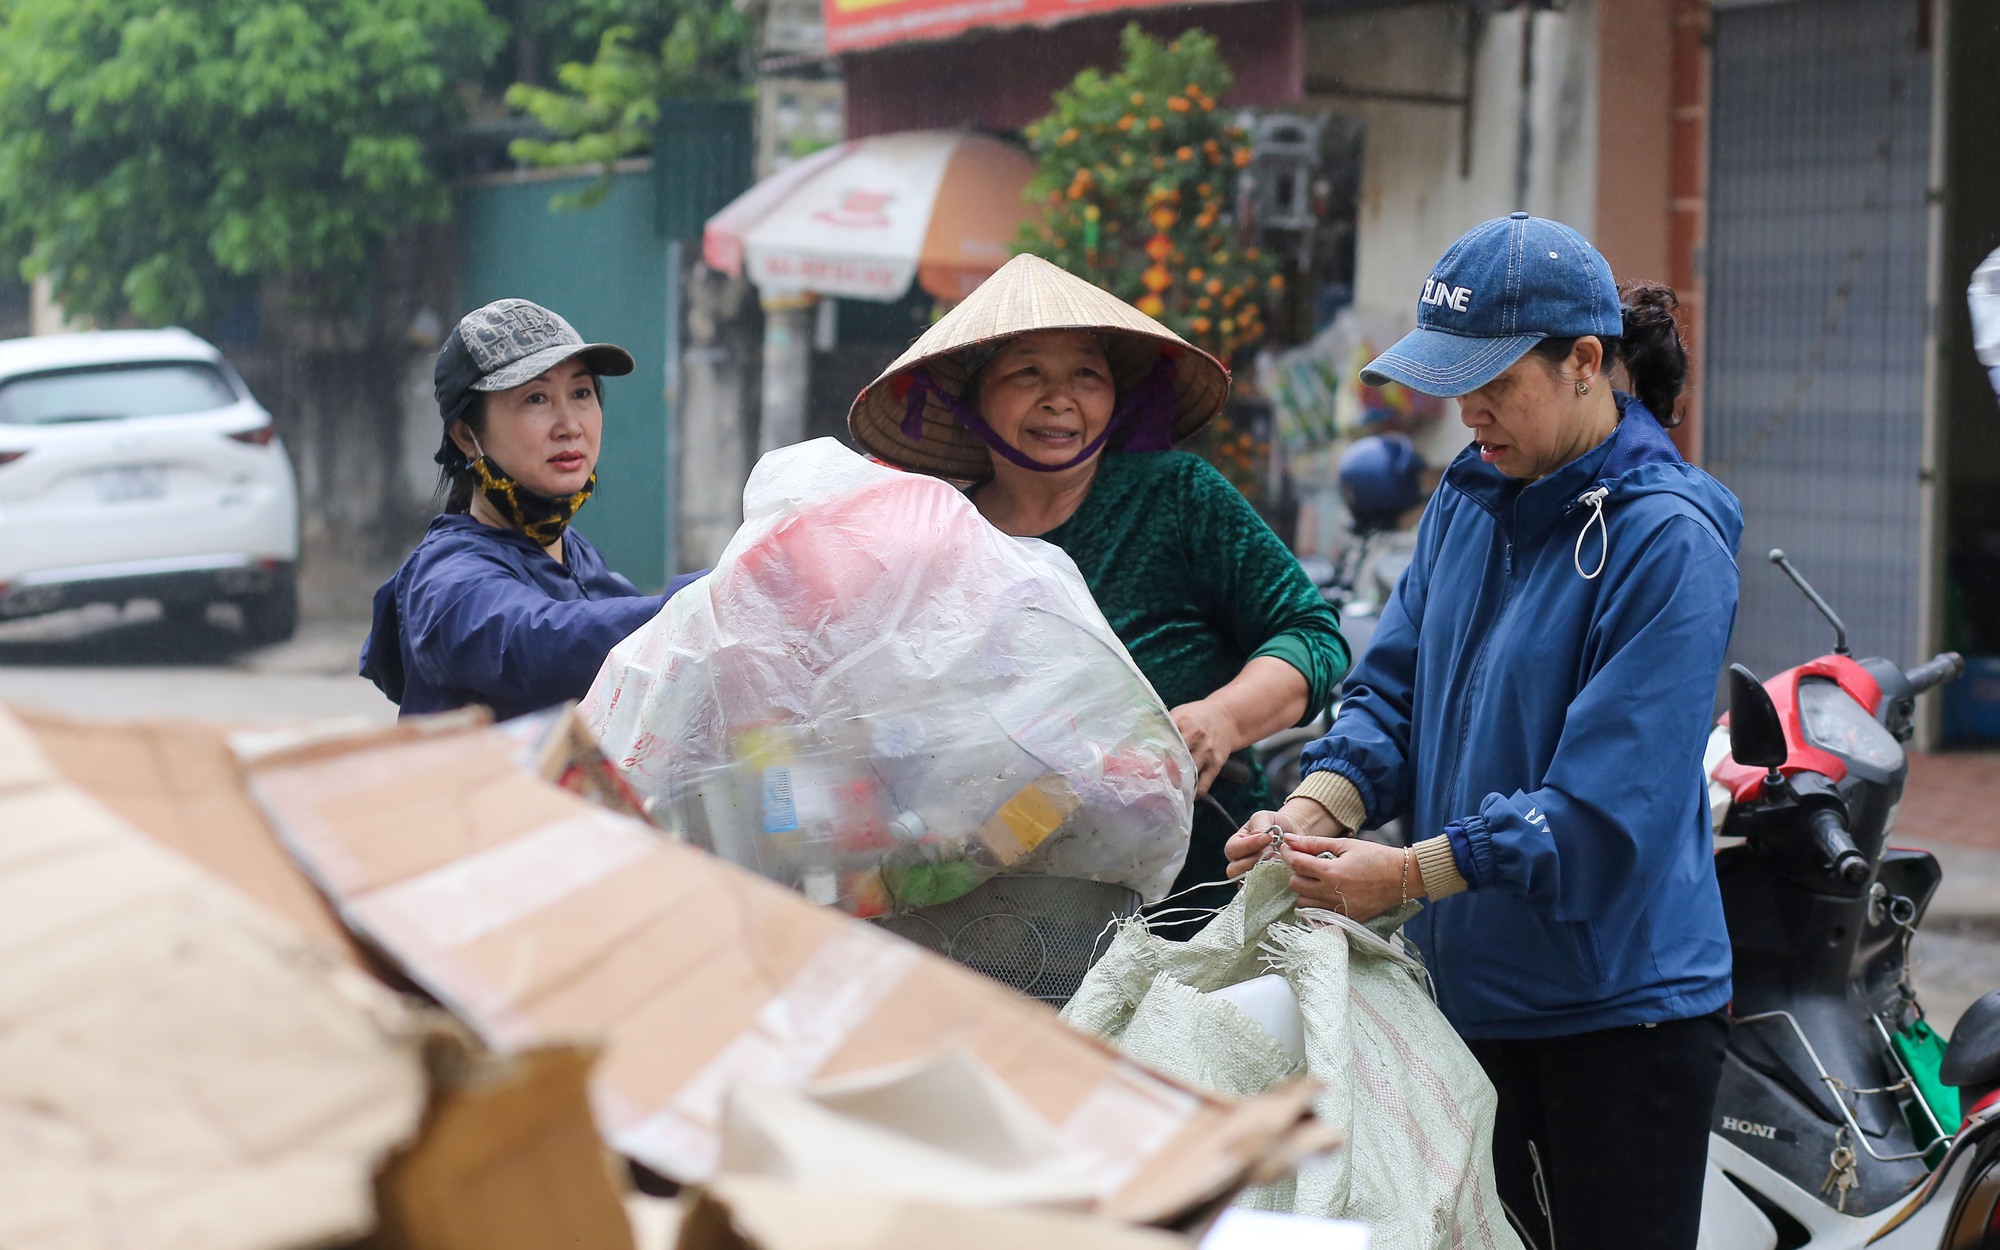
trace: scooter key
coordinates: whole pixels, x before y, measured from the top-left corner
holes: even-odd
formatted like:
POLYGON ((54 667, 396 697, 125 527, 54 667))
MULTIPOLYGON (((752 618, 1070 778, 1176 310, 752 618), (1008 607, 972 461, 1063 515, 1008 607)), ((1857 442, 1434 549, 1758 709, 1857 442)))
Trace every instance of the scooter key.
POLYGON ((1834 1148, 1830 1156, 1830 1170, 1819 1191, 1823 1196, 1831 1192, 1836 1193, 1836 1210, 1844 1214, 1844 1205, 1849 1191, 1859 1185, 1855 1154, 1849 1146, 1842 1144, 1834 1148))

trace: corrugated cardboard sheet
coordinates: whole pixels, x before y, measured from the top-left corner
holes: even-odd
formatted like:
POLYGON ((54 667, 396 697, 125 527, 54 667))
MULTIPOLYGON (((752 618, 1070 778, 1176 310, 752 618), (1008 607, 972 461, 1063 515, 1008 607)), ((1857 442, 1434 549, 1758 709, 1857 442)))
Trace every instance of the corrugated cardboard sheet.
POLYGON ((1295 1163, 1310 1098, 1303 1088, 1232 1104, 1161 1079, 1061 1024, 1050 1011, 887 933, 833 912, 523 772, 506 734, 488 728, 413 736, 402 732, 255 762, 251 788, 288 847, 354 927, 502 1053, 575 1040, 603 1042, 592 1093, 600 1128, 619 1150, 677 1181, 700 1182, 714 1174, 725 1092, 742 1080, 790 1085, 961 1050, 984 1062, 1089 1163, 1101 1215, 1138 1222, 1169 1222, 1295 1163))
POLYGON ((379 1156, 416 1130, 425 1078, 415 1048, 395 1033, 401 1006, 336 953, 139 832, 115 813, 62 779, 21 723, 0 710, 0 1121, 0 1246, 244 1250, 321 1244, 365 1233, 373 1224, 373 1173, 379 1156))
POLYGON ((61 775, 153 839, 211 871, 311 935, 352 956, 357 955, 345 927, 277 842, 244 787, 242 770, 223 733, 213 727, 172 722, 91 723, 24 711, 16 714, 61 775))
POLYGON ((455 1031, 439 1031, 427 1039, 426 1052, 433 1089, 419 1140, 385 1162, 376 1185, 380 1227, 364 1250, 633 1250, 633 1226, 626 1216, 623 1168, 607 1155, 590 1119, 585 1087, 596 1054, 585 1048, 551 1048, 508 1057, 490 1055, 455 1031))

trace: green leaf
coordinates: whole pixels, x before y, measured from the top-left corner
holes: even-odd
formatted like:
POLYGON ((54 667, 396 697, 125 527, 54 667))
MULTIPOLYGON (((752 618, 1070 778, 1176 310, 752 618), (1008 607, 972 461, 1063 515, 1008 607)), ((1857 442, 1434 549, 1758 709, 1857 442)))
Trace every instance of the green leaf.
POLYGON ((565 62, 557 72, 558 89, 516 83, 505 93, 508 105, 533 117, 557 138, 550 140, 518 140, 509 146, 510 156, 523 164, 540 167, 598 166, 600 178, 583 191, 555 197, 555 207, 581 207, 598 202, 609 190, 616 161, 649 150, 663 99, 740 96, 748 91, 751 32, 749 21, 731 5, 713 0, 661 0, 623 8, 617 0, 591 0, 604 11, 630 13, 636 20, 613 24, 602 31, 593 60, 565 62))

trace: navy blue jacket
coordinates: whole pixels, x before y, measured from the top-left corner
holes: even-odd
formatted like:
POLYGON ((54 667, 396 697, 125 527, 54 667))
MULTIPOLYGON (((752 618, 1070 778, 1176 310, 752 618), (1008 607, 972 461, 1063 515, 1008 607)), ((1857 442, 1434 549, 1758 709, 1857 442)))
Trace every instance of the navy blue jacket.
POLYGON ((523 534, 486 525, 464 513, 436 517, 414 552, 373 597, 373 628, 361 654, 360 670, 408 715, 481 704, 503 720, 584 696, 612 647, 655 616, 667 598, 701 574, 676 578, 666 595, 641 595, 631 581, 608 568, 595 548, 573 528, 564 533, 564 562, 558 562, 523 534))
POLYGON ((1372 825, 1406 815, 1413 840, 1445 832, 1470 891, 1431 903, 1405 928, 1428 962, 1444 1014, 1469 1039, 1554 1036, 1703 1015, 1731 997, 1731 954, 1715 874, 1702 756, 1737 601, 1741 509, 1728 489, 1683 460, 1651 413, 1622 394, 1618 429, 1594 450, 1532 485, 1504 477, 1469 449, 1453 463, 1420 522, 1417 553, 1390 600, 1330 734, 1304 751, 1304 771, 1332 769, 1357 786, 1372 825), (1588 495, 1604 487, 1602 530, 1588 495))

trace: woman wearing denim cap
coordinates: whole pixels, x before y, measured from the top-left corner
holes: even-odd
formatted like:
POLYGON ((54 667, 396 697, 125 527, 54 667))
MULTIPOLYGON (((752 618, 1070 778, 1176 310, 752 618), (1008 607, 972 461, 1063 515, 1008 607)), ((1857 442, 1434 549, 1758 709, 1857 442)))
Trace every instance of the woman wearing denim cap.
MULTIPOLYGON (((562 317, 525 299, 502 299, 465 315, 447 338, 434 365, 435 390, 444 429, 437 454, 446 507, 400 570, 375 594, 373 628, 361 656, 361 671, 408 715, 482 704, 504 719, 583 696, 612 647, 656 614, 667 596, 645 594, 609 567, 570 521, 594 491, 602 430, 601 377, 629 375, 635 363, 622 346, 586 342, 562 317)), ((677 579, 669 594, 692 579, 677 579)))
MULTIPOLYGON (((854 438, 876 456, 900 467, 973 483, 970 498, 987 520, 1006 533, 1048 540, 1073 558, 1102 612, 1173 716, 1200 770, 1199 786, 1237 816, 1271 802, 1262 771, 1245 767, 1242 780, 1218 779, 1226 762, 1265 735, 1312 718, 1330 699, 1350 660, 1335 616, 1284 545, 1229 482, 1199 457, 1169 450, 1220 412, 1230 382, 1222 365, 1127 303, 1038 257, 1013 258, 926 333, 858 397, 849 415, 854 438)), ((1235 823, 1200 805, 1177 891, 1226 879, 1223 849, 1235 823)), ((1227 886, 1182 899, 1188 906, 1222 906, 1232 895, 1227 886)))
POLYGON ((1300 901, 1366 920, 1416 898, 1430 902, 1404 929, 1426 957, 1440 1006, 1493 1079, 1500 1099, 1494 1146, 1501 1197, 1535 1246, 1695 1246, 1709 1124, 1726 1038, 1732 959, 1713 864, 1702 760, 1715 686, 1737 605, 1740 509, 1731 492, 1681 458, 1666 434, 1686 370, 1669 289, 1616 285, 1604 259, 1573 229, 1519 213, 1478 226, 1450 248, 1422 284, 1417 327, 1363 373, 1457 401, 1475 440, 1451 465, 1420 523, 1417 553, 1388 604, 1331 732, 1304 752, 1305 779, 1279 810, 1254 815, 1228 846, 1234 875, 1273 855, 1289 865, 1300 901), (1350 836, 1400 816, 1418 841, 1397 849, 1350 836), (1630 394, 1611 389, 1613 368, 1622 368, 1630 394))

